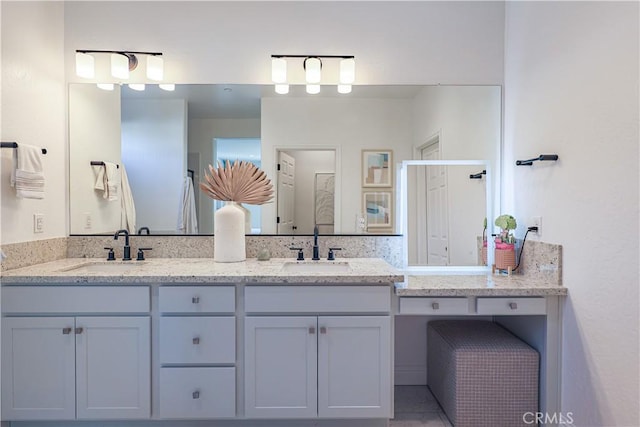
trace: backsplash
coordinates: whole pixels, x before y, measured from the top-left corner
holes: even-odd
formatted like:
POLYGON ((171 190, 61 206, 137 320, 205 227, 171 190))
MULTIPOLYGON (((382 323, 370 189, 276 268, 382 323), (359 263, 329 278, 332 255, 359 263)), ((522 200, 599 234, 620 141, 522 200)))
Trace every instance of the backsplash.
POLYGON ((530 278, 555 284, 562 286, 562 245, 547 243, 537 241, 527 240, 521 258, 520 265, 518 269, 519 274, 525 275, 530 278))
POLYGON ((1 261, 1 271, 3 271, 61 259, 67 258, 67 242, 68 238, 64 237, 50 239, 40 240, 21 243, 8 244, 2 245, 2 250, 6 258, 1 261))

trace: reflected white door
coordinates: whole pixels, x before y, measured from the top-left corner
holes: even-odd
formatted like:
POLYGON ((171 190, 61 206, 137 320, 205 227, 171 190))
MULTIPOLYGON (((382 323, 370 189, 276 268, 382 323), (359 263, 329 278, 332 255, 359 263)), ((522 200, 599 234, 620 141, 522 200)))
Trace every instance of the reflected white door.
MULTIPOLYGON (((448 233, 448 211, 446 166, 428 166, 425 176, 426 200, 427 260, 427 265, 448 265, 448 248, 449 244, 448 233)), ((439 144, 434 144, 422 149, 421 156, 423 160, 440 160, 440 155, 439 144)))
POLYGON ((294 230, 295 183, 295 159, 291 156, 284 152, 279 152, 278 159, 278 181, 277 204, 277 215, 278 219, 277 230, 277 234, 292 234, 294 230))

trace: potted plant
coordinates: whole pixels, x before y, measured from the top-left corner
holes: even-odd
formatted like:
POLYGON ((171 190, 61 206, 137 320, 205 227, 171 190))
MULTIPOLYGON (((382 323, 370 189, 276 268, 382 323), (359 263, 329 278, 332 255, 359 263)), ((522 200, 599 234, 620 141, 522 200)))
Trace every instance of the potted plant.
POLYGON ((516 267, 515 244, 515 238, 511 230, 516 230, 517 224, 516 220, 513 216, 504 214, 497 217, 494 224, 502 229, 500 233, 495 239, 495 268, 501 270, 506 270, 510 272, 516 267))

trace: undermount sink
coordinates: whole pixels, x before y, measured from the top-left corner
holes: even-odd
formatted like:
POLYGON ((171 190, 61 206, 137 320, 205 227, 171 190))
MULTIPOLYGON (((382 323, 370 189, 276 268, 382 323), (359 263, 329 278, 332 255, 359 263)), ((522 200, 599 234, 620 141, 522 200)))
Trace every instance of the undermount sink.
POLYGON ((115 261, 99 261, 97 262, 88 262, 61 270, 63 272, 86 273, 123 273, 140 267, 144 264, 134 261, 119 262, 115 261))
POLYGON ((348 262, 318 262, 310 261, 308 262, 285 262, 282 268, 282 271, 296 273, 322 273, 347 272, 351 271, 351 267, 348 262))

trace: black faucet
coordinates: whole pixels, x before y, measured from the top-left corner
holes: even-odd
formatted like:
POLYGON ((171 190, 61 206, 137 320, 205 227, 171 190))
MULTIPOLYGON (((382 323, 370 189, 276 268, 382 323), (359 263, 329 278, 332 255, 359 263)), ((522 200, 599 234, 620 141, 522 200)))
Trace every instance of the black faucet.
POLYGON ((118 240, 120 234, 124 234, 125 236, 125 243, 123 257, 122 261, 127 261, 131 260, 130 249, 129 238, 129 234, 128 230, 124 229, 120 229, 122 230, 117 231, 114 236, 114 240, 118 240))
POLYGON ((143 233, 141 232, 146 231, 146 235, 150 235, 150 231, 148 227, 144 226, 146 227, 140 227, 137 232, 138 235, 142 235, 143 233))
POLYGON ((320 260, 319 253, 318 238, 318 234, 319 230, 317 225, 315 225, 314 228, 314 238, 313 251, 312 260, 316 261, 320 260))

